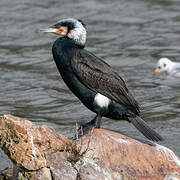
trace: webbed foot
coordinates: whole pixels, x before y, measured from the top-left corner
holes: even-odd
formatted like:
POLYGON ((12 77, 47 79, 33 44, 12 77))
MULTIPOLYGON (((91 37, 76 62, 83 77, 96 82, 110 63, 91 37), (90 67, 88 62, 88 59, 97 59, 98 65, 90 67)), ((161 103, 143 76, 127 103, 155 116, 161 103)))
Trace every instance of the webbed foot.
POLYGON ((100 128, 100 124, 101 120, 102 117, 100 115, 96 115, 98 116, 95 116, 95 118, 89 122, 82 124, 80 126, 77 130, 76 134, 76 138, 79 138, 85 134, 86 134, 91 130, 94 128, 100 128))

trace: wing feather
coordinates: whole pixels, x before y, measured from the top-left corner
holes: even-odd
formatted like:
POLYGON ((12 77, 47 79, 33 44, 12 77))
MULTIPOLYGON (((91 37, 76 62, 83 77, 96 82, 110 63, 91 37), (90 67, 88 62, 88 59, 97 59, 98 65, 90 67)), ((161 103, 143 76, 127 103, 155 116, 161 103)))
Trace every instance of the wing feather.
POLYGON ((77 76, 80 81, 90 89, 98 93, 100 93, 109 98, 123 105, 124 105, 133 111, 134 113, 139 114, 139 107, 137 101, 136 101, 128 90, 124 81, 116 72, 114 72, 110 66, 102 60, 91 53, 87 51, 82 49, 83 50, 77 50, 73 52, 72 65, 73 70, 74 72, 77 76))

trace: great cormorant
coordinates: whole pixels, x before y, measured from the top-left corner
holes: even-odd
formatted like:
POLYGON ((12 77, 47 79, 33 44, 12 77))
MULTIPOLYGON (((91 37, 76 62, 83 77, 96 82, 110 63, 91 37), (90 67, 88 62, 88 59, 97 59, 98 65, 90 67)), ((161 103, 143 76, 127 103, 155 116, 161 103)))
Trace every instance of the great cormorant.
POLYGON ((85 49, 86 37, 86 27, 84 23, 80 20, 72 18, 64 19, 59 21, 55 24, 46 29, 41 30, 44 32, 48 32, 56 34, 61 36, 54 43, 52 49, 54 60, 61 75, 63 79, 66 84, 70 89, 80 100, 85 106, 96 114, 95 118, 91 121, 83 125, 82 124, 83 131, 89 130, 93 127, 100 128, 100 124, 102 116, 113 119, 118 120, 126 120, 131 123, 146 137, 151 140, 156 141, 162 140, 161 136, 147 125, 146 122, 139 117, 139 107, 137 102, 129 91, 123 79, 105 62, 100 58, 96 56, 92 53, 85 49))

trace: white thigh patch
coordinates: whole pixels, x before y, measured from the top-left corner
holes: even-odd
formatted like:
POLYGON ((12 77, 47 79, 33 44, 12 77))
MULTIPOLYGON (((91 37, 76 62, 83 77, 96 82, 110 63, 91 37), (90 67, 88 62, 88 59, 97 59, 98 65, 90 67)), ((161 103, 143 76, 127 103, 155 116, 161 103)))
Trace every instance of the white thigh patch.
POLYGON ((103 107, 108 107, 109 104, 111 100, 105 96, 99 93, 97 93, 94 99, 94 101, 98 106, 103 107))

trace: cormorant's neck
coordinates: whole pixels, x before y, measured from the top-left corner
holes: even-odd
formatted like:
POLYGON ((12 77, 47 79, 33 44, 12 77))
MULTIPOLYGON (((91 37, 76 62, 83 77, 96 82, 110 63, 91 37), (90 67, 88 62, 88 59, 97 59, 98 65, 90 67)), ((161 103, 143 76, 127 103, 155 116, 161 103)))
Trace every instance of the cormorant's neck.
POLYGON ((85 47, 83 46, 78 44, 73 40, 69 39, 71 38, 63 37, 61 37, 57 39, 54 43, 52 48, 53 56, 57 66, 58 66, 59 71, 61 71, 63 70, 61 66, 63 64, 64 67, 70 67, 70 65, 73 53, 75 49, 82 49, 85 47))
POLYGON ((56 40, 61 42, 61 47, 64 48, 76 48, 83 49, 85 47, 85 43, 84 45, 80 44, 74 40, 67 37, 61 37, 56 40))

